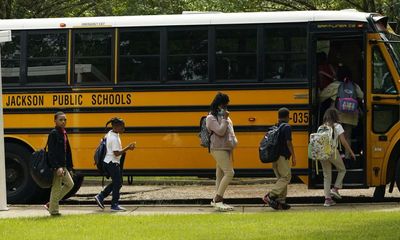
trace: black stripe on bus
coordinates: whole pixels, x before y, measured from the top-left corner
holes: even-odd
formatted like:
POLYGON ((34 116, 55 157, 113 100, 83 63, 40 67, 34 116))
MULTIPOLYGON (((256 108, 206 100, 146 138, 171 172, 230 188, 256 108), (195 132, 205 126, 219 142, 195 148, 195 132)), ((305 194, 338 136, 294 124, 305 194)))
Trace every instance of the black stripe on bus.
MULTIPOLYGON (((179 127, 175 126, 165 126, 161 127, 125 127, 125 133, 195 133, 199 132, 199 127, 187 126, 183 126, 179 127)), ((48 134, 52 128, 5 128, 4 131, 5 134, 48 134)), ((67 132, 70 134, 79 134, 102 133, 106 132, 106 129, 102 127, 95 127, 93 128, 67 128, 67 132)), ((265 132, 272 126, 234 126, 235 132, 265 132)), ((308 131, 308 125, 297 125, 292 127, 292 131, 299 132, 308 131)))
POLYGON ((283 89, 281 90, 290 89, 309 89, 309 85, 308 80, 295 81, 292 82, 287 80, 281 81, 275 80, 268 82, 257 83, 239 82, 235 83, 229 82, 220 82, 213 84, 208 83, 202 84, 185 83, 181 84, 132 84, 128 85, 124 84, 116 85, 112 84, 108 85, 90 85, 68 86, 51 86, 47 85, 39 86, 35 86, 31 85, 27 86, 3 86, 3 94, 11 93, 15 94, 17 93, 26 94, 49 93, 67 93, 90 92, 102 93, 107 92, 130 92, 157 91, 161 92, 170 91, 210 91, 231 90, 270 90, 283 89))
MULTIPOLYGON (((125 177, 126 176, 192 176, 211 177, 215 177, 215 169, 124 169, 123 173, 125 177)), ((245 169, 240 169, 235 169, 235 177, 275 177, 273 169, 269 168, 245 169)), ((81 170, 76 170, 76 174, 80 175, 89 176, 99 176, 98 170, 88 169, 79 169, 81 170)), ((291 168, 291 174, 297 176, 301 175, 306 176, 310 173, 310 169, 306 168, 291 168)))
MULTIPOLYGON (((144 112, 203 112, 207 113, 211 107, 207 105, 208 106, 157 106, 135 107, 108 107, 110 106, 102 107, 81 107, 61 108, 63 107, 55 108, 6 108, 2 111, 7 114, 34 114, 55 113, 61 110, 66 113, 114 113, 112 112, 121 113, 144 112)), ((306 104, 279 104, 271 105, 230 105, 229 108, 230 111, 277 111, 280 107, 285 107, 291 110, 311 110, 310 106, 306 104)))

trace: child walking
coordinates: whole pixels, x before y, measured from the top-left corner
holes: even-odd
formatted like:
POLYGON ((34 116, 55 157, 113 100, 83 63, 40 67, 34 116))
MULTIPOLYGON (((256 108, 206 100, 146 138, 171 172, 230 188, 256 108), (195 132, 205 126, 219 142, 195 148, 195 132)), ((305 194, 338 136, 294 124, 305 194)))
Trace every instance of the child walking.
POLYGON ((113 118, 107 122, 106 127, 111 123, 113 129, 109 131, 106 136, 107 145, 107 152, 104 161, 105 168, 107 172, 111 177, 112 181, 105 189, 95 196, 95 200, 97 204, 101 209, 105 209, 103 201, 112 191, 111 211, 126 211, 126 209, 119 205, 120 191, 121 186, 122 188, 122 177, 121 160, 121 156, 127 152, 125 151, 132 150, 135 148, 136 143, 131 143, 126 147, 122 149, 121 141, 119 135, 124 132, 125 128, 125 124, 123 120, 119 118, 113 118))
POLYGON ((290 209, 290 205, 286 203, 287 189, 289 183, 291 179, 291 173, 290 158, 292 161, 292 166, 296 166, 296 157, 293 146, 292 141, 292 134, 291 127, 288 123, 290 118, 289 115, 290 114, 289 109, 285 108, 278 109, 278 118, 279 135, 280 155, 277 161, 273 162, 273 169, 276 176, 277 180, 270 192, 265 195, 262 200, 272 208, 276 210, 286 210, 290 209))
POLYGON ((322 123, 332 128, 334 133, 334 139, 333 141, 336 153, 332 155, 330 159, 323 161, 319 161, 321 164, 323 169, 324 183, 324 191, 325 199, 324 206, 328 207, 337 204, 332 198, 341 199, 341 194, 340 196, 339 191, 342 187, 343 181, 346 171, 344 163, 337 148, 339 146, 340 142, 350 154, 353 160, 355 159, 355 155, 346 139, 344 130, 342 126, 339 122, 339 116, 338 111, 334 108, 330 108, 325 112, 322 123), (332 172, 332 165, 334 165, 338 172, 336 180, 333 188, 331 190, 332 172))
POLYGON ((69 172, 73 168, 71 149, 65 128, 66 127, 67 119, 65 113, 61 112, 57 112, 54 116, 55 127, 49 134, 47 143, 48 147, 48 161, 54 172, 54 175, 51 188, 50 201, 44 205, 45 209, 48 210, 51 216, 57 216, 61 215, 59 212, 59 201, 73 188, 74 184, 73 180, 69 172))
POLYGON ((218 211, 232 211, 233 207, 223 203, 223 199, 225 191, 233 178, 234 174, 233 163, 233 150, 236 146, 238 142, 234 132, 233 124, 229 116, 229 111, 226 109, 229 103, 229 99, 228 95, 222 93, 218 93, 211 104, 210 108, 210 112, 206 119, 206 125, 208 130, 211 134, 211 145, 210 143, 211 154, 216 162, 216 194, 210 204, 218 211))

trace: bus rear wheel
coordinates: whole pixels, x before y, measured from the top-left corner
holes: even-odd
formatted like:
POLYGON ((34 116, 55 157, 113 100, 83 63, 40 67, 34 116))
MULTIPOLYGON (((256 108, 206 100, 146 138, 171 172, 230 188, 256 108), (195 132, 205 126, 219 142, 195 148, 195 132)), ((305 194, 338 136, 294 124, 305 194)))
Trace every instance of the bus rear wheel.
POLYGON ((26 148, 18 144, 14 143, 5 143, 5 150, 6 180, 7 198, 8 203, 28 203, 32 201, 39 187, 35 183, 30 174, 30 166, 29 161, 31 156, 31 152, 26 148))
POLYGON ((84 176, 73 174, 72 179, 73 179, 74 185, 72 189, 67 193, 63 199, 63 200, 67 199, 76 194, 79 190, 83 182, 84 178, 84 176))

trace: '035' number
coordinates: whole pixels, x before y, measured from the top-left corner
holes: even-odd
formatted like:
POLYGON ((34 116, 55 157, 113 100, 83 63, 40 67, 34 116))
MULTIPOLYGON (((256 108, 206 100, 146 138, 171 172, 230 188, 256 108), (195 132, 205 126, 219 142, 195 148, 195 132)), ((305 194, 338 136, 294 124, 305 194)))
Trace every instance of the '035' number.
POLYGON ((293 112, 292 118, 293 119, 291 119, 293 123, 303 123, 307 124, 309 121, 309 113, 307 112, 295 112, 294 114, 293 112))

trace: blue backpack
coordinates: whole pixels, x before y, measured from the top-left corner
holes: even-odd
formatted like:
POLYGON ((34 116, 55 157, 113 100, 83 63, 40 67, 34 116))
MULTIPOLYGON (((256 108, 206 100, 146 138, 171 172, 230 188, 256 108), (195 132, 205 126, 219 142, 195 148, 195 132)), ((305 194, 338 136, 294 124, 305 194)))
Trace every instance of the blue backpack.
POLYGON ((103 137, 100 142, 100 143, 96 149, 94 155, 94 165, 96 165, 97 169, 102 176, 108 176, 108 174, 104 166, 104 161, 107 151, 107 141, 106 137, 103 137))

